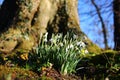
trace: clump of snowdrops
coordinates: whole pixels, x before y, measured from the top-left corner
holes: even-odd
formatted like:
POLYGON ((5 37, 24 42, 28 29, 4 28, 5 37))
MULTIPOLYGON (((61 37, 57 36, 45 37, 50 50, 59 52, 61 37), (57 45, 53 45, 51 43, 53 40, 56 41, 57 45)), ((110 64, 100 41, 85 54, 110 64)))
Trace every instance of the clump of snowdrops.
POLYGON ((31 55, 30 59, 31 58, 33 59, 31 59, 34 63, 31 65, 37 65, 33 67, 36 69, 38 70, 36 71, 41 71, 41 67, 47 67, 51 66, 50 64, 52 64, 52 67, 53 67, 57 70, 60 71, 61 74, 65 75, 70 74, 75 72, 75 69, 79 61, 81 60, 80 55, 83 54, 87 54, 88 52, 86 48, 86 46, 82 40, 82 39, 78 41, 78 37, 79 39, 80 37, 76 35, 71 33, 66 33, 68 34, 64 36, 61 34, 52 34, 52 35, 51 39, 47 40, 48 33, 46 33, 43 37, 41 43, 36 50, 36 54, 31 55))

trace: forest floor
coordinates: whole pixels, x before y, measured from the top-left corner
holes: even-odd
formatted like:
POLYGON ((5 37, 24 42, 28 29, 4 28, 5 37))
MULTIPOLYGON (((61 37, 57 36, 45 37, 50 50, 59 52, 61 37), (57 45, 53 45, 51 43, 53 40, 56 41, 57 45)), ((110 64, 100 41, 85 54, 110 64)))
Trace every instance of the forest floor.
POLYGON ((43 68, 41 72, 36 72, 22 68, 18 67, 9 66, 5 65, 1 65, 0 68, 0 80, 114 80, 112 79, 116 80, 119 80, 120 78, 120 57, 119 59, 120 54, 118 53, 114 55, 113 53, 109 52, 105 54, 104 54, 91 57, 83 58, 79 63, 77 71, 76 69, 76 74, 67 75, 65 76, 61 75, 58 71, 52 68, 43 68))
POLYGON ((72 75, 64 76, 62 75, 54 69, 47 69, 47 68, 40 73, 38 73, 28 70, 20 68, 14 67, 8 67, 4 65, 5 66, 1 65, 0 68, 0 80, 81 80, 80 77, 76 76, 77 75, 72 75))

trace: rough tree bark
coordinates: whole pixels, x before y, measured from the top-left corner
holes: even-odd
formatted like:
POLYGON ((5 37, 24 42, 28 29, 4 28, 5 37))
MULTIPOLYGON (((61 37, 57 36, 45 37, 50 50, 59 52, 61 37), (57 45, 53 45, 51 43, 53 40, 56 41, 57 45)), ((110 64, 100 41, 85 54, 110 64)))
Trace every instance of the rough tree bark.
POLYGON ((115 44, 114 49, 119 51, 120 49, 120 0, 114 0, 113 4, 114 16, 114 40, 115 44))
MULTIPOLYGON (((76 33, 83 34, 80 29, 78 16, 77 9, 77 0, 14 0, 10 2, 10 0, 4 0, 4 1, 1 7, 0 14, 0 33, 1 31, 0 40, 0 54, 5 57, 11 55, 16 54, 21 56, 25 54, 28 54, 34 48, 38 45, 43 34, 47 32, 49 33, 49 39, 52 33, 57 33, 61 32, 64 34, 66 34, 69 29, 73 29, 76 33)), ((91 46, 92 43, 89 39, 87 39, 91 46)), ((26 59, 28 58, 26 57, 25 57, 26 59)))

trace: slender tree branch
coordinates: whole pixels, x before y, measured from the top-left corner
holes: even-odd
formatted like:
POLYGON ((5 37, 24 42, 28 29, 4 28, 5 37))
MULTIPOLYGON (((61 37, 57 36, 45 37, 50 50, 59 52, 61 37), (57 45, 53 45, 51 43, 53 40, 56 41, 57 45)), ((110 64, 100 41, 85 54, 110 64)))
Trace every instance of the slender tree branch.
POLYGON ((104 40, 105 48, 106 49, 108 49, 108 45, 107 36, 107 32, 105 26, 105 24, 101 14, 100 10, 98 6, 95 2, 96 1, 92 0, 91 1, 95 8, 99 18, 102 26, 103 31, 102 29, 103 33, 104 40))

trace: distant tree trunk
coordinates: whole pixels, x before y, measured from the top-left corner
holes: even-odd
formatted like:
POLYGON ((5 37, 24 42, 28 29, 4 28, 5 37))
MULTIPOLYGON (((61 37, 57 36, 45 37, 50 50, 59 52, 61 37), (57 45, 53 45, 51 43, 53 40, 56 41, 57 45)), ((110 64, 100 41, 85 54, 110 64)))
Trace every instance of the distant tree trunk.
POLYGON ((11 0, 4 0, 4 1, 1 7, 0 14, 0 33, 1 31, 0 40, 0 53, 4 54, 6 57, 6 55, 10 55, 16 53, 22 54, 22 53, 26 54, 30 52, 32 49, 38 45, 44 33, 48 32, 50 38, 52 33, 57 33, 61 32, 64 34, 66 34, 69 29, 71 29, 76 30, 73 32, 82 33, 80 29, 78 16, 77 7, 77 0, 11 0))
POLYGON ((113 4, 114 16, 114 40, 115 44, 114 49, 116 50, 120 50, 120 0, 114 0, 113 4))
POLYGON ((92 3, 96 10, 98 16, 100 20, 102 27, 103 36, 104 40, 105 49, 108 49, 108 43, 107 36, 107 32, 105 27, 105 23, 104 22, 99 8, 95 2, 95 0, 91 0, 92 3))

